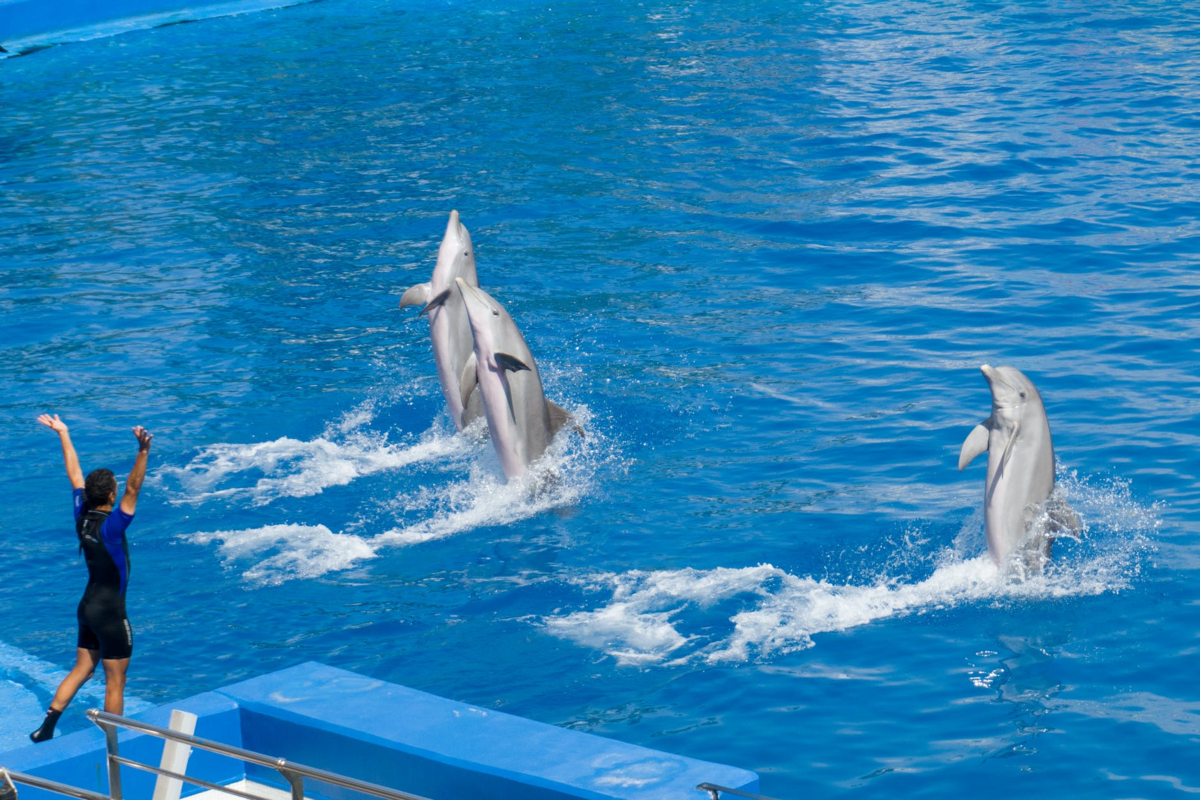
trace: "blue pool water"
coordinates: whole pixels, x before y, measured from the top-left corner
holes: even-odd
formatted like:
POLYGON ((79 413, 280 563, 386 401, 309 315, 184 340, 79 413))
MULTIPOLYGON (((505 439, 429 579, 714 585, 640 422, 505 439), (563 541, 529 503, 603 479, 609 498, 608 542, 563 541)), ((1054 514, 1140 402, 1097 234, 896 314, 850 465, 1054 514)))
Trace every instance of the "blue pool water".
MULTIPOLYGON (((130 468, 136 423, 155 432, 152 472, 133 527, 130 608, 137 643, 128 691, 137 703, 160 703, 310 658, 491 708, 761 772, 766 795, 1171 797, 1200 790, 1197 571, 1200 567, 1199 328, 1200 24, 1187 8, 1157 3, 744 2, 735 4, 329 0, 95 39, 0 62, 0 353, 6 366, 0 425, 9 518, 0 604, 0 748, 20 745, 74 654, 74 607, 83 582, 56 438, 33 421, 43 411, 62 413, 88 468, 130 468), (546 465, 558 477, 539 490, 506 483, 486 440, 455 435, 441 404, 425 322, 395 307, 404 288, 428 278, 449 209, 458 208, 475 241, 481 281, 522 324, 553 398, 585 421, 587 437, 560 437, 546 465), (1082 541, 1060 543, 1052 570, 1026 584, 1005 582, 988 563, 982 536, 983 459, 958 473, 959 445, 990 407, 980 363, 1016 365, 1036 382, 1049 410, 1064 491, 1086 524, 1082 541)), ((61 728, 79 730, 92 693, 69 710, 61 728)))

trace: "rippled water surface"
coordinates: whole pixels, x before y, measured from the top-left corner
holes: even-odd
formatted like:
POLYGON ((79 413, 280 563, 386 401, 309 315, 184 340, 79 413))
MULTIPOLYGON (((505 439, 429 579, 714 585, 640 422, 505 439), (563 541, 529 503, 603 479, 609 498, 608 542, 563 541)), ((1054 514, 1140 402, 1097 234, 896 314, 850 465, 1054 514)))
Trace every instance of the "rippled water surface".
MULTIPOLYGON (((83 583, 57 441, 34 417, 58 411, 70 425, 85 466, 129 470, 138 422, 155 432, 152 472, 132 529, 133 704, 165 702, 310 658, 454 698, 643 745, 759 770, 765 795, 1165 797, 1200 791, 1200 684, 1196 679, 1200 516, 1198 440, 1200 24, 1185 3, 746 2, 733 4, 329 1, 71 43, 0 62, 0 346, 7 384, 0 396, 0 460, 7 469, 10 519, 0 600, 0 748, 19 745, 73 657, 75 604, 83 583), (454 434, 436 381, 425 320, 396 307, 401 292, 428 277, 451 208, 472 231, 481 281, 523 326, 552 397, 582 419, 588 436, 560 435, 535 482, 507 484, 486 439, 454 434), (1060 487, 1085 522, 1083 539, 1058 543, 1052 568, 1024 584, 1003 579, 987 558, 982 535, 983 460, 957 471, 959 445, 990 409, 981 363, 1016 365, 1039 386, 1054 432, 1060 487)), ((80 729, 95 693, 72 705, 61 728, 80 729)))

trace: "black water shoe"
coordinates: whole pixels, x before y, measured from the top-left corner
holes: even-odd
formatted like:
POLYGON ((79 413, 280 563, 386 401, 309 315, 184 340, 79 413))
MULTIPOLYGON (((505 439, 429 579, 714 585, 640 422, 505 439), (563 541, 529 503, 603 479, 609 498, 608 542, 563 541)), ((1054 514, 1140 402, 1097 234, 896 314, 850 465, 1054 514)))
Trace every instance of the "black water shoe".
POLYGON ((30 739, 35 743, 39 743, 51 739, 53 736, 55 727, 63 711, 56 710, 51 707, 47 712, 44 720, 41 726, 30 735, 30 739))

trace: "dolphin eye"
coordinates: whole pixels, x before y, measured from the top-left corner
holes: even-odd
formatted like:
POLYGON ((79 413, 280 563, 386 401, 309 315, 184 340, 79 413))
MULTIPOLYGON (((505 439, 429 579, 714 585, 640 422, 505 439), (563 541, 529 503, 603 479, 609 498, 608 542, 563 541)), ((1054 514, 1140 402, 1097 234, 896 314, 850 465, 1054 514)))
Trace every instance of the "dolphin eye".
POLYGON ((1021 398, 1024 399, 1026 398, 1026 393, 1022 391, 1022 392, 1019 393, 1021 398))

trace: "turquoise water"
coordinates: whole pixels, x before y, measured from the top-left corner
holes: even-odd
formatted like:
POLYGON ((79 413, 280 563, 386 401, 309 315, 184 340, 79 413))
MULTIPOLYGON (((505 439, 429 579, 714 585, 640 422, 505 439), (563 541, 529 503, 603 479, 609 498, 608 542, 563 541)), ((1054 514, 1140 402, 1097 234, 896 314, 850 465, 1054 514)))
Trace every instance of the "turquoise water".
MULTIPOLYGON (((765 795, 976 796, 1168 797, 1200 790, 1200 686, 1194 676, 1200 536, 1197 346, 1200 25, 1187 9, 1163 4, 811 3, 421 3, 331 1, 94 39, 0 62, 0 341, 8 386, 0 396, 0 458, 8 473, 11 524, 0 598, 0 747, 20 744, 74 653, 74 608, 83 583, 56 439, 33 421, 45 410, 64 415, 87 468, 132 464, 134 423, 155 432, 152 472, 134 524, 129 606, 137 643, 128 692, 140 703, 162 703, 309 658, 506 712, 760 771, 765 795), (428 277, 449 209, 458 208, 474 239, 481 281, 521 323, 553 398, 585 421, 588 437, 562 436, 548 458, 557 479, 540 490, 506 483, 486 440, 454 435, 437 386, 425 321, 395 308, 402 291, 428 277), (1049 412, 1064 490, 1087 527, 1041 579, 1008 583, 987 562, 982 533, 983 460, 958 473, 960 443, 990 408, 983 363, 1016 365, 1038 385, 1049 412)), ((61 728, 80 730, 92 695, 71 706, 61 728)))

